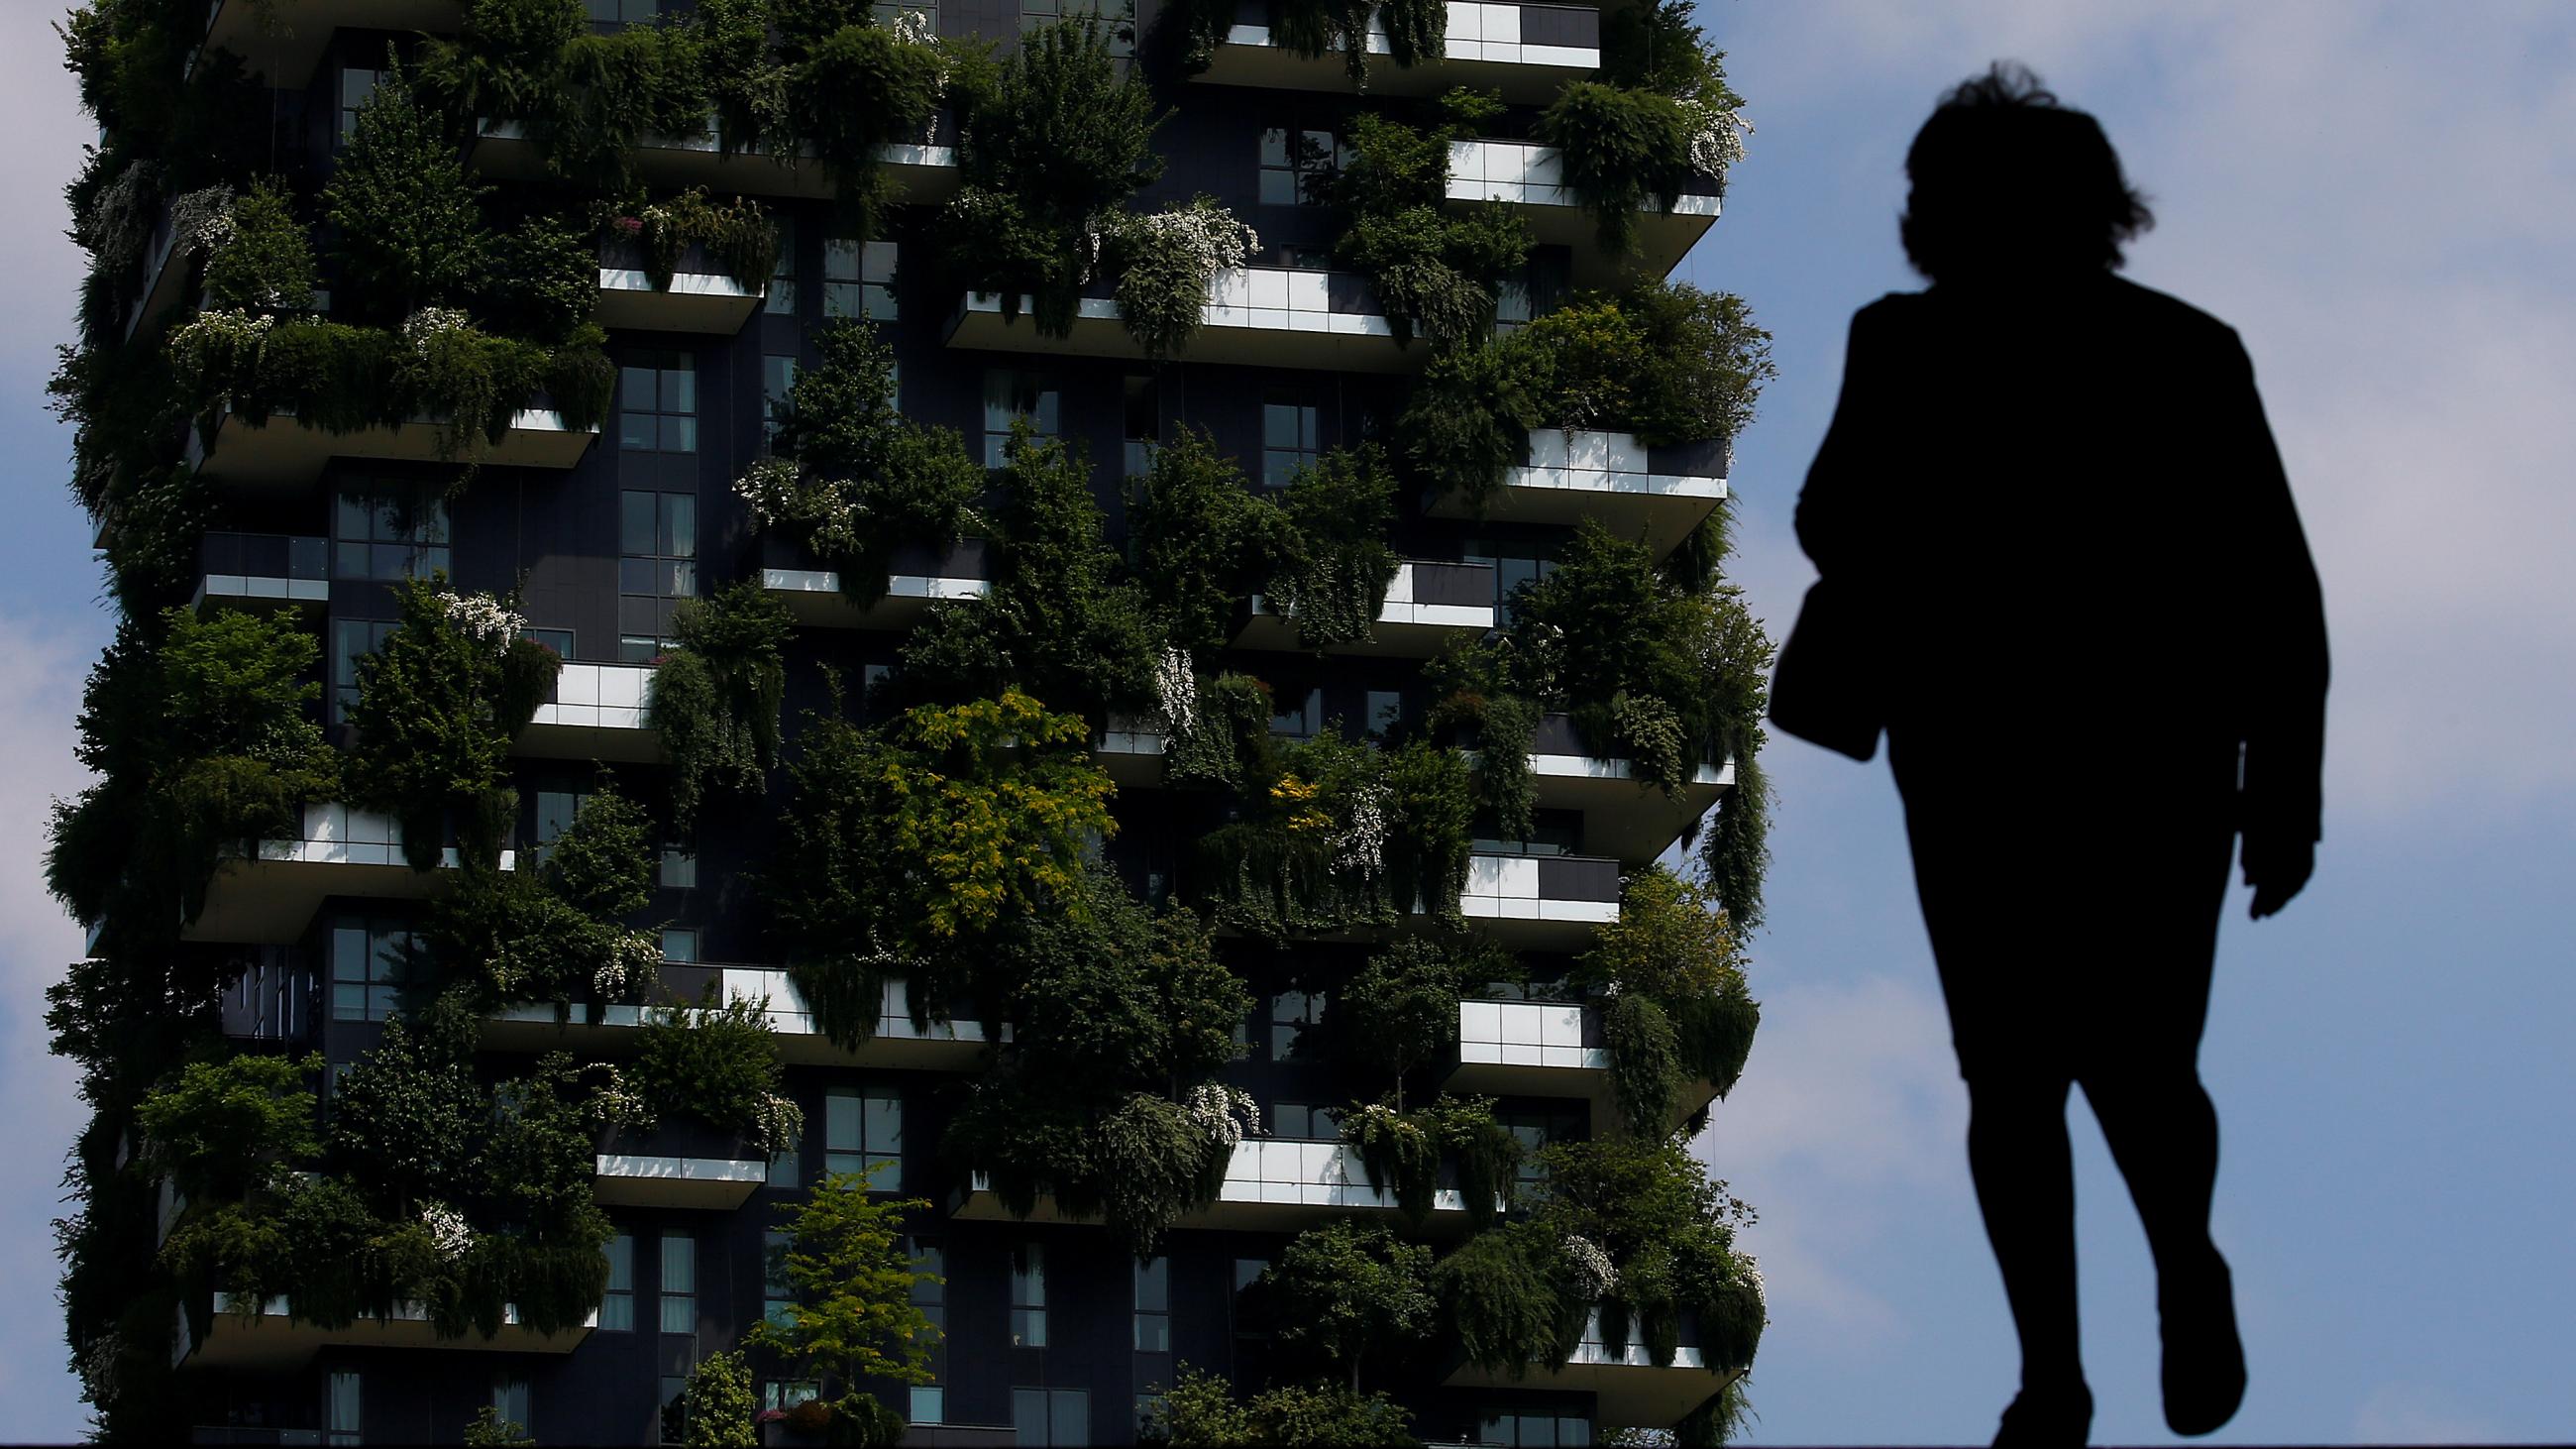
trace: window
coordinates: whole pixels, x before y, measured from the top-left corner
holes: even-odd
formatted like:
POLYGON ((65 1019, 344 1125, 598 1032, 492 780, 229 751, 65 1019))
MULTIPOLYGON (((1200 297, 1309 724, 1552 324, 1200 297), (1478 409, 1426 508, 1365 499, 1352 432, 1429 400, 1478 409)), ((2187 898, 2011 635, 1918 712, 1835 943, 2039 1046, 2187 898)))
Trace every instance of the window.
POLYGON ((665 1233, 660 1237, 661 1287, 659 1302, 659 1331, 668 1334, 693 1334, 696 1329, 696 1269, 697 1245, 693 1236, 685 1233, 665 1233))
POLYGON ((795 356, 767 355, 763 357, 763 442, 765 447, 774 440, 784 418, 798 370, 798 360, 795 356))
POLYGON ((944 1405, 944 1387, 934 1384, 910 1386, 908 1398, 908 1417, 913 1423, 940 1424, 945 1422, 944 1405))
POLYGON ((1296 1140, 1338 1140, 1338 1113, 1335 1108, 1298 1103, 1282 1102, 1273 1104, 1270 1111, 1271 1135, 1276 1138, 1296 1140))
POLYGON ((539 790, 536 795, 532 852, 537 864, 543 864, 553 842, 576 820, 581 805, 587 797, 587 792, 539 790))
POLYGON ((1522 585, 1535 583, 1552 575, 1557 567, 1550 548, 1534 544, 1478 540, 1470 543, 1461 553, 1466 562, 1489 562, 1495 567, 1496 607, 1503 612, 1503 621, 1508 623, 1512 617, 1518 591, 1522 585))
POLYGON ((1043 1348, 1047 1346, 1047 1327, 1044 1246, 1032 1243, 1015 1249, 1012 1265, 1009 1330, 1012 1347, 1043 1348))
POLYGON ((770 1230, 763 1233, 764 1302, 763 1319, 774 1327, 784 1328, 789 1325, 796 1296, 792 1281, 788 1274, 786 1260, 792 1236, 784 1231, 770 1230))
POLYGON ((925 1276, 916 1279, 910 1290, 910 1302, 921 1310, 925 1319, 944 1342, 945 1326, 945 1275, 943 1246, 933 1242, 919 1242, 914 1247, 913 1271, 925 1276))
POLYGON ((1171 1352, 1171 1337, 1168 1282, 1169 1258, 1159 1256, 1133 1267, 1134 1300, 1133 1349, 1137 1354, 1167 1354, 1171 1352))
POLYGON ((443 489, 434 484, 370 482, 345 486, 335 498, 331 573, 334 578, 388 581, 419 577, 450 568, 450 528, 443 489))
POLYGON ((575 631, 568 629, 542 628, 532 627, 522 631, 522 636, 532 639, 554 653, 559 659, 568 660, 574 658, 575 640, 575 631))
POLYGON ((353 136, 358 112, 374 94, 380 81, 382 72, 373 68, 343 67, 339 76, 337 138, 343 145, 353 136))
POLYGON ((985 374, 984 391, 985 466, 998 469, 1006 464, 1005 448, 1016 422, 1026 420, 1034 433, 1042 437, 1055 435, 1059 426, 1060 394, 1051 381, 1034 372, 1009 369, 988 369, 985 374))
POLYGON ((620 370, 620 447, 624 449, 684 453, 696 451, 696 375, 694 354, 676 350, 648 350, 634 353, 620 370))
POLYGON ((492 1403, 497 1418, 519 1427, 523 1433, 532 1427, 529 1381, 523 1376, 509 1373, 499 1373, 493 1378, 492 1403))
POLYGON ((412 983, 411 965, 419 946, 408 921, 366 917, 344 918, 333 926, 330 942, 333 1020, 345 1021, 382 1021, 402 1006, 406 990, 412 983))
POLYGON ((1262 481, 1266 487, 1284 487, 1299 469, 1314 465, 1320 449, 1320 409, 1294 391, 1273 389, 1265 398, 1263 406, 1263 450, 1262 481))
POLYGON ((1306 1031, 1320 1023, 1325 1013, 1327 1002, 1326 993, 1290 990, 1274 996, 1271 1003, 1271 1060, 1287 1060, 1295 1053, 1306 1031))
POLYGON ((1365 713, 1366 724, 1364 734, 1370 741, 1383 742, 1392 736, 1402 723, 1402 694, 1398 691, 1371 690, 1366 692, 1365 713))
POLYGON ((1134 54, 1134 28, 1127 7, 1104 5, 1103 0, 1022 0, 1020 30, 1026 33, 1065 18, 1097 17, 1105 20, 1101 32, 1109 55, 1116 61, 1123 61, 1134 54))
POLYGON ((794 1189, 801 1186, 801 1155, 798 1148, 792 1146, 768 1160, 765 1186, 778 1189, 794 1189))
POLYGON ((763 1409, 783 1412, 820 1397, 819 1380, 765 1380, 763 1384, 763 1409))
POLYGON ((775 214, 778 227, 779 252, 764 304, 767 313, 793 315, 799 310, 799 296, 795 270, 797 252, 795 218, 787 214, 775 214))
POLYGON ((659 0, 584 0, 594 30, 614 30, 630 24, 650 24, 657 18, 659 0))
POLYGON ((896 1093, 833 1087, 826 1097, 826 1173, 867 1173, 870 1191, 895 1191, 901 1187, 902 1099, 896 1093))
POLYGON ((599 1328, 604 1331, 632 1331, 634 1327, 634 1237, 627 1233, 617 1233, 608 1247, 609 1274, 600 1309, 599 1328))
POLYGON ((665 1444, 679 1444, 685 1441, 684 1395, 687 1383, 686 1376, 664 1374, 660 1377, 661 1407, 660 1441, 665 1444))
POLYGON ((1533 1201, 1543 1189, 1546 1174, 1539 1161, 1540 1150, 1553 1143, 1583 1136, 1581 1123, 1552 1113, 1497 1113, 1497 1119, 1523 1146, 1523 1155, 1516 1177, 1517 1192, 1533 1201))
POLYGON ((1016 1445, 1025 1446, 1088 1446, 1088 1391, 1067 1389, 1013 1388, 1013 1418, 1016 1445))
POLYGON ((1534 812, 1531 831, 1525 839, 1504 838, 1490 812, 1480 812, 1474 821, 1471 848, 1475 853, 1530 856, 1558 856, 1575 854, 1582 834, 1580 811, 1542 809, 1534 812))
POLYGON ((824 313, 827 319, 897 320, 898 312, 893 286, 898 246, 892 242, 858 240, 828 237, 824 245, 824 313))
POLYGON ((1523 1449, 1584 1449, 1592 1443, 1590 1420, 1577 1416, 1524 1413, 1491 1415, 1485 1419, 1480 1437, 1484 1443, 1523 1449))
POLYGON ((1259 146, 1258 202, 1270 205, 1321 205, 1327 200, 1326 194, 1337 168, 1337 148, 1335 135, 1327 130, 1271 128, 1262 131, 1259 146))
POLYGON ((1319 687, 1307 690, 1301 695, 1283 689, 1274 693, 1274 714, 1270 729, 1273 734, 1297 738, 1309 738, 1321 729, 1321 691, 1319 687))
POLYGON ((693 928, 666 927, 659 932, 660 948, 665 960, 682 964, 696 964, 699 960, 699 931, 693 928))
POLYGON ((683 848, 666 846, 662 851, 658 880, 660 887, 678 889, 693 889, 697 884, 697 860, 694 852, 683 848))
POLYGON ((334 619, 333 626, 332 679, 333 687, 332 705, 334 721, 345 721, 349 709, 359 697, 359 663, 380 649, 396 626, 394 621, 334 619))
POLYGON ((1149 376, 1130 375, 1123 379, 1122 401, 1124 456, 1124 475, 1130 477, 1140 476, 1150 471, 1152 450, 1160 438, 1159 401, 1155 380, 1149 376))
POLYGON ((620 657, 627 662, 648 662, 675 636, 671 621, 676 600, 697 596, 695 565, 695 495, 627 490, 621 493, 620 657))
POLYGON ((1167 1400, 1167 1394, 1138 1392, 1134 1398, 1135 1426, 1139 1443, 1147 1440, 1149 1428, 1155 1423, 1167 1400))

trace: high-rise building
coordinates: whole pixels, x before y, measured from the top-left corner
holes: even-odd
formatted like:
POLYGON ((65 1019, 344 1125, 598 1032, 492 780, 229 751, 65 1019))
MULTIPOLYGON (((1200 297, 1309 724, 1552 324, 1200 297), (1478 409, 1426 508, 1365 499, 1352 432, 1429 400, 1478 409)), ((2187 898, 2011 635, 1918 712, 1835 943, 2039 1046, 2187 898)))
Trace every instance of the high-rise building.
POLYGON ((1765 1319, 1737 1203, 1687 1148, 1751 1047, 1741 933, 1758 914, 1765 637, 1723 578, 1729 445, 1771 368, 1742 303, 1666 280, 1711 225, 1744 124, 1684 0, 1563 3, 1075 0, 85 0, 63 28, 101 142, 69 199, 94 267, 58 384, 121 622, 82 721, 98 783, 54 820, 53 886, 92 929, 52 1016, 97 1116, 73 1161, 64 1294, 72 1355, 109 1434, 207 1442, 866 1442, 900 1417, 912 1443, 1109 1444, 1155 1433, 1557 1446, 1643 1428, 1722 1437, 1765 1319))

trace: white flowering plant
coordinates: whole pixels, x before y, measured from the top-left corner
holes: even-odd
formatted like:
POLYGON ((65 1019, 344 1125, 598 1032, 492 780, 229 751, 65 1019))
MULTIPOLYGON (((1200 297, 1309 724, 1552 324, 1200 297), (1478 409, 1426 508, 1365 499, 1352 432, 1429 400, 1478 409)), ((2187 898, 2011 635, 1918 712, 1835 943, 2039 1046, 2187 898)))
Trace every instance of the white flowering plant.
POLYGON ((1102 228, 1121 263, 1116 295, 1125 328, 1150 357, 1161 359, 1183 350, 1199 326, 1218 272, 1243 267, 1259 246, 1258 232, 1212 198, 1202 194, 1186 205, 1149 215, 1123 217, 1102 228))
POLYGON ((1216 1083, 1204 1083, 1191 1089, 1182 1102, 1183 1110, 1193 1125, 1206 1134, 1220 1151, 1229 1152, 1246 1137, 1258 1134, 1258 1104, 1249 1093, 1241 1089, 1216 1083))
POLYGON ((423 1205, 420 1215, 422 1224, 428 1231, 433 1245, 441 1258, 453 1262, 460 1260, 471 1246, 473 1231, 461 1212, 445 1204, 433 1201, 423 1205))
POLYGON ((527 626, 524 617, 487 593, 461 593, 441 589, 437 597, 450 627, 482 647, 498 652, 505 650, 527 626))

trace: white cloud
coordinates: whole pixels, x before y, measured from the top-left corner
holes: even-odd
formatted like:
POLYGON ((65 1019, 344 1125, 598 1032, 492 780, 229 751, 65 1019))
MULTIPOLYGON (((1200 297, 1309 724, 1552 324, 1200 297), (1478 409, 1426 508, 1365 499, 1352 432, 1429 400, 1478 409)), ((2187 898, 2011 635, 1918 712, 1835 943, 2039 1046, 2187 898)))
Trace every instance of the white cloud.
POLYGON ((12 1437, 75 1438, 83 1429, 83 1410, 66 1369, 60 1317, 52 1308, 57 1267, 46 1223, 60 1212, 59 1165, 85 1120, 72 1064, 48 1054, 41 992, 82 949, 81 932, 43 887, 44 824, 52 798, 80 789, 85 776, 71 755, 80 687, 99 639, 43 629, 25 619, 0 615, 0 636, 12 642, 0 661, 0 755, 11 767, 0 773, 0 819, 12 824, 0 837, 0 1100, 11 1104, 0 1118, 0 1160, 13 1164, 8 1183, 0 1189, 0 1221, 10 1225, 0 1262, 11 1300, 24 1308, 0 1321, 0 1397, 13 1405, 12 1437))

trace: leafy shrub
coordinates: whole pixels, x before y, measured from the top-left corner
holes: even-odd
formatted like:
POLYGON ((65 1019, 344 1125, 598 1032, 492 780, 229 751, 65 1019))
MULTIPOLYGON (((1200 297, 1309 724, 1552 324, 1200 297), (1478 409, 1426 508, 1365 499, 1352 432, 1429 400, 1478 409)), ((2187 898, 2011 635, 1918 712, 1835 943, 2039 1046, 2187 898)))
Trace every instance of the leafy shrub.
MULTIPOLYGON (((787 1241, 774 1269, 797 1294, 782 1316, 755 1322, 743 1339, 747 1350, 774 1353, 813 1372, 830 1374, 846 1386, 874 1376, 902 1383, 930 1383, 929 1351, 938 1336, 911 1295, 917 1281, 942 1281, 918 1270, 904 1239, 908 1216, 928 1211, 928 1201, 872 1198, 866 1173, 831 1173, 818 1182, 801 1201, 778 1205, 787 1226, 787 1241)), ((835 1412, 851 1413, 850 1399, 864 1397, 854 1387, 835 1412)))
POLYGON ((1424 722, 1435 741, 1474 749, 1472 805, 1478 819, 1503 838, 1526 839, 1535 831, 1536 787, 1530 754, 1541 711, 1518 682, 1509 643, 1489 644, 1481 641, 1457 647, 1425 666, 1425 678, 1435 692, 1424 722))
POLYGON ((761 1440, 754 1418, 759 1407, 745 1355, 739 1351, 717 1353, 704 1358, 690 1371, 681 1396, 682 1443, 692 1449, 756 1449, 761 1440))
POLYGON ((650 716, 670 761, 669 790, 675 831, 686 832, 710 788, 757 796, 777 761, 785 680, 784 645, 793 625, 784 605, 751 581, 742 581, 703 601, 684 601, 674 613, 679 645, 664 656, 654 675, 650 716))
POLYGON ((1403 1083, 1413 1071, 1438 1059, 1458 1039, 1460 998, 1482 962, 1429 939, 1411 936, 1398 939, 1367 959, 1349 980, 1329 995, 1325 1025, 1336 1053, 1372 1078, 1392 1078, 1396 1111, 1403 1111, 1403 1083))
POLYGON ((969 518, 968 506, 985 484, 985 474, 954 430, 914 423, 896 409, 892 352, 866 323, 848 323, 826 329, 817 337, 820 365, 798 372, 773 442, 774 458, 756 465, 734 487, 750 506, 756 526, 782 530, 839 571, 843 592, 864 606, 882 598, 887 586, 889 557, 905 543, 944 544, 955 539, 969 518))
POLYGON ((1594 216, 1601 246, 1616 253, 1634 251, 1637 212, 1649 206, 1670 212, 1692 176, 1691 153, 1695 116, 1673 97, 1647 90, 1625 89, 1598 81, 1581 80, 1568 83, 1538 119, 1536 138, 1560 151, 1565 184, 1574 189, 1594 216))
POLYGON ((1399 427, 1406 459, 1439 492, 1456 494, 1479 511, 1526 455, 1526 428, 1538 425, 1538 411, 1526 348, 1481 340, 1435 352, 1402 415, 1399 427))
POLYGON ((1151 359, 1161 360, 1183 351, 1199 327, 1217 272, 1242 267, 1259 246, 1257 233, 1212 198, 1203 195, 1186 205, 1170 207, 1160 213, 1124 218, 1106 240, 1116 259, 1118 278, 1116 293, 1123 325, 1151 359))
POLYGON ((1625 429, 1651 445, 1732 438, 1750 423, 1761 385, 1777 373, 1769 354, 1769 333, 1755 325, 1741 297, 1705 292, 1686 284, 1642 283, 1618 295, 1588 294, 1540 318, 1511 339, 1513 349, 1545 360, 1544 387, 1535 409, 1547 427, 1625 429))
POLYGON ((1336 1384, 1288 1384, 1271 1387, 1238 1404, 1224 1377, 1194 1370, 1185 1363, 1169 1392, 1156 1392, 1154 1409, 1143 1428, 1143 1442, 1179 1449, 1254 1449, 1258 1446, 1285 1446, 1289 1449, 1368 1449, 1409 1441, 1411 1434, 1411 1414, 1382 1391, 1363 1394, 1336 1384))
POLYGON ((1147 472, 1126 482, 1128 549, 1147 613, 1168 645, 1194 657, 1214 653, 1229 641, 1236 606, 1261 586, 1293 546, 1289 521, 1280 510, 1254 494, 1234 459, 1216 449, 1206 431, 1187 428, 1152 451, 1147 472))
POLYGON ((1610 1273, 1576 1291, 1576 1302, 1600 1304, 1605 1342, 1637 1325, 1655 1362, 1672 1362, 1681 1315, 1696 1310, 1701 1320, 1703 1358, 1714 1373, 1749 1367, 1760 1332, 1760 1285, 1750 1259, 1734 1250, 1734 1230, 1754 1214, 1679 1143, 1663 1139, 1553 1144, 1539 1153, 1549 1190, 1532 1223, 1547 1241, 1584 1245, 1610 1273))
POLYGON ((1588 1305, 1571 1287, 1561 1248, 1543 1227, 1526 1222, 1478 1233, 1440 1261, 1432 1275, 1433 1290, 1468 1362, 1521 1380, 1534 1365, 1561 1362, 1580 1337, 1588 1305))
POLYGON ((696 1008, 647 1007, 637 1039, 638 1055, 627 1075, 635 1093, 656 1118, 689 1117, 743 1136, 763 1157, 774 1158, 792 1149, 802 1133, 802 1110, 783 1093, 783 1067, 768 1016, 768 1002, 737 997, 718 1004, 708 1000, 696 1008))
POLYGON ((1420 1348, 1432 1330, 1436 1304, 1430 1289, 1431 1249, 1398 1241, 1386 1228, 1336 1220, 1297 1235, 1257 1280, 1274 1309, 1279 1343, 1332 1369, 1348 1371, 1355 1391, 1363 1364, 1393 1374, 1403 1359, 1420 1348))
POLYGON ((487 235, 479 205, 485 189, 469 181, 454 144, 430 111, 415 101, 407 72, 390 62, 371 98, 360 108, 353 131, 322 193, 323 214, 337 232, 340 284, 334 294, 350 311, 385 322, 397 322, 425 307, 463 304, 488 270, 487 235))
POLYGON ((174 1082, 148 1096, 136 1107, 135 1122, 142 1138, 141 1158, 148 1170, 167 1178, 191 1203, 237 1201, 279 1172, 299 1167, 318 1152, 315 1094, 307 1082, 323 1070, 319 1054, 298 1058, 245 1055, 187 1064, 174 1082))
MULTIPOLYGON (((918 706, 880 729, 862 729, 835 715, 808 715, 769 865, 756 880, 782 955, 824 1032, 839 1044, 857 1045, 872 1035, 889 975, 958 970, 998 922, 1030 913, 1085 909, 1083 858, 1087 839, 1116 829, 1106 804, 1114 789, 1087 750, 1089 731, 1077 717, 1051 713, 1027 696, 1011 690, 1000 697, 950 708, 918 706)), ((944 1008, 945 996, 935 990, 914 999, 944 1008)))
POLYGON ((1386 541, 1392 525, 1397 482, 1382 449, 1373 443, 1328 451, 1313 466, 1299 469, 1279 498, 1288 526, 1287 549, 1267 587, 1273 606, 1293 612, 1299 642, 1315 650, 1368 639, 1400 562, 1386 541))
POLYGON ((778 225, 758 203, 738 197, 722 206, 709 201, 703 188, 693 188, 642 208, 635 219, 635 236, 643 257, 648 280, 656 290, 668 290, 687 251, 699 247, 710 262, 743 289, 756 293, 765 289, 776 270, 781 245, 778 225))
POLYGON ((479 1408, 475 1417, 463 1430, 463 1443, 469 1446, 489 1446, 493 1449, 533 1449, 537 1442, 519 1422, 501 1418, 496 1406, 487 1403, 479 1408))
POLYGON ((1467 93, 1452 93, 1449 124, 1417 128, 1366 111, 1351 117, 1347 142, 1349 158, 1331 187, 1349 222, 1333 248, 1337 262, 1369 277, 1400 341, 1419 331, 1444 351, 1487 336, 1493 323, 1498 282, 1524 264, 1530 244, 1526 226, 1500 203, 1481 207, 1465 217, 1452 217, 1447 208, 1449 142, 1474 133, 1473 118, 1485 118, 1488 108, 1467 93))
POLYGON ((1274 710, 1270 693, 1256 678, 1227 672, 1194 686, 1186 717, 1175 713, 1171 700, 1164 700, 1164 717, 1168 731, 1164 764, 1166 780, 1173 785, 1195 785, 1242 791, 1277 774, 1277 747, 1269 728, 1274 710))
POLYGON ((474 612, 475 600, 446 592, 442 574, 435 581, 412 579, 393 585, 401 621, 379 650, 359 663, 359 696, 348 712, 356 734, 347 780, 354 803, 393 814, 404 828, 406 857, 416 871, 437 867, 448 822, 455 825, 461 860, 469 871, 494 869, 518 797, 509 782, 508 757, 513 740, 537 710, 562 663, 552 651, 521 634, 518 617, 482 598, 487 613, 474 612))
POLYGON ((317 266, 306 227, 295 217, 291 195, 281 181, 263 179, 232 204, 226 239, 214 249, 206 268, 205 291, 210 305, 219 309, 295 312, 312 306, 317 266))

